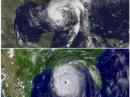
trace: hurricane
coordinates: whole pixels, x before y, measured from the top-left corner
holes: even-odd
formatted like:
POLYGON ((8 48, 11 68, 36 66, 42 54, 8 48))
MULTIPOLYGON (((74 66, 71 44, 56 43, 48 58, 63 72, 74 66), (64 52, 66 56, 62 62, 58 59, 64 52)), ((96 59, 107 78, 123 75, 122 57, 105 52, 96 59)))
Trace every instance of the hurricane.
POLYGON ((32 95, 32 97, 64 97, 96 97, 97 91, 96 85, 91 75, 89 70, 84 66, 85 64, 86 63, 82 60, 76 60, 70 61, 66 60, 66 63, 62 61, 64 63, 57 64, 55 68, 51 71, 51 74, 47 73, 51 76, 46 75, 47 72, 46 72, 43 80, 45 81, 47 86, 42 86, 42 88, 39 82, 38 86, 39 86, 38 90, 33 89, 35 90, 34 91, 32 95), (41 90, 41 94, 40 92, 41 90))
POLYGON ((96 58, 96 62, 90 62, 93 60, 92 55, 89 56, 88 51, 84 57, 80 56, 81 55, 86 53, 83 51, 79 53, 78 54, 80 57, 74 55, 77 53, 67 51, 61 53, 58 53, 54 56, 49 59, 45 65, 44 63, 45 68, 42 73, 41 73, 37 75, 36 76, 33 81, 33 86, 31 94, 31 97, 128 97, 129 93, 129 65, 129 54, 128 49, 115 49, 108 50, 103 51, 101 55, 97 57, 96 58), (85 59, 90 56, 92 58, 88 60, 85 59), (60 55, 61 57, 58 56, 60 55))
MULTIPOLYGON (((63 97, 87 97, 86 95, 86 88, 90 86, 92 82, 88 81, 86 83, 86 81, 89 77, 91 78, 89 71, 88 71, 84 69, 83 71, 83 67, 79 67, 78 65, 81 65, 80 61, 74 61, 70 62, 68 64, 64 64, 64 65, 54 69, 53 76, 53 80, 54 90, 58 96, 63 97)), ((91 97, 95 97, 95 94, 92 94, 91 92, 87 94, 88 95, 91 97)))
POLYGON ((128 18, 129 16, 127 12, 129 11, 129 4, 128 0, 120 1, 122 0, 99 0, 96 2, 93 0, 46 0, 39 4, 32 2, 28 2, 20 6, 16 9, 16 16, 14 22, 14 30, 17 36, 17 38, 19 45, 26 44, 33 44, 37 43, 42 39, 41 36, 46 33, 50 32, 52 34, 51 38, 50 47, 54 47, 56 48, 60 47, 65 48, 81 48, 108 47, 125 47, 127 46, 128 38, 129 19, 128 18), (114 39, 115 39, 119 42, 117 43, 110 41, 114 39))
POLYGON ((27 4, 20 7, 16 10, 16 16, 14 24, 15 24, 14 28, 20 43, 26 42, 27 43, 32 43, 38 41, 42 33, 49 32, 55 33, 53 37, 52 46, 53 47, 74 47, 74 43, 78 41, 81 42, 79 46, 78 44, 79 47, 86 46, 90 47, 93 46, 90 38, 87 39, 88 43, 86 41, 86 37, 90 31, 90 24, 88 19, 90 6, 91 4, 91 0, 50 0, 49 3, 45 4, 38 4, 40 5, 33 3, 27 3, 27 4), (77 39, 76 36, 79 34, 84 40, 77 39), (85 36, 85 40, 84 38, 85 36))

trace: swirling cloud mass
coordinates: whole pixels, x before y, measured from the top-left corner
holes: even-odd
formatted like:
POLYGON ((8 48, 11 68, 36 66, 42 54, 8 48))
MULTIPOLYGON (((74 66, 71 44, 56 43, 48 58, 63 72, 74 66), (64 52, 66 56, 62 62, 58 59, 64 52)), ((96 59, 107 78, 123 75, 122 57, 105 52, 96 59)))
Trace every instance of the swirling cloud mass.
POLYGON ((101 81, 102 84, 100 88, 96 85, 98 85, 94 79, 95 79, 93 73, 86 65, 87 64, 86 61, 82 60, 78 60, 65 58, 59 60, 57 64, 55 64, 54 68, 48 69, 44 71, 40 74, 35 77, 34 79, 32 93, 32 97, 128 97, 129 93, 129 76, 128 78, 129 69, 128 71, 129 65, 128 66, 129 62, 128 60, 129 58, 128 54, 129 56, 128 50, 106 50, 98 59, 97 57, 97 62, 96 67, 100 73, 99 76, 100 74, 101 79, 98 80, 101 81))
POLYGON ((44 85, 41 87, 41 83, 37 82, 38 86, 36 87, 40 87, 37 91, 37 89, 32 91, 34 91, 32 95, 32 97, 36 97, 37 94, 37 97, 49 97, 49 96, 53 97, 57 96, 55 97, 96 97, 97 89, 95 84, 90 74, 89 70, 86 69, 88 68, 84 68, 83 64, 86 62, 79 60, 75 60, 77 61, 71 61, 64 64, 61 64, 55 67, 52 73, 50 79, 48 76, 48 78, 43 79, 44 82, 46 82, 49 84, 45 84, 49 86, 46 86, 44 85), (47 89, 48 90, 45 90, 45 87, 49 87, 47 89), (49 78, 48 82, 47 81, 47 80, 49 78), (41 90, 41 94, 40 92, 41 90))
POLYGON ((62 46, 69 47, 71 46, 79 31, 82 29, 83 32, 87 33, 89 32, 89 28, 88 15, 89 15, 88 11, 90 4, 90 0, 50 0, 51 1, 47 4, 38 5, 33 3, 27 3, 27 4, 20 7, 16 10, 16 18, 14 23, 15 25, 15 31, 20 41, 27 42, 34 42, 38 41, 42 33, 47 32, 53 32, 58 33, 58 35, 64 39, 60 40, 64 42, 54 44, 56 43, 54 42, 59 42, 61 41, 57 41, 61 38, 57 38, 54 34, 53 40, 54 39, 52 46, 54 47, 56 44, 60 44, 59 47, 62 46), (63 36, 64 34, 64 37, 61 36, 63 36), (65 34, 64 33, 65 31, 65 34))
MULTIPOLYGON (((86 94, 86 88, 90 85, 86 83, 86 77, 90 77, 85 75, 89 75, 89 72, 87 72, 84 70, 83 70, 78 66, 78 69, 76 65, 80 65, 81 65, 80 61, 76 61, 72 61, 72 62, 67 63, 69 64, 64 64, 60 66, 55 68, 53 74, 53 87, 54 85, 53 90, 55 91, 58 96, 63 97, 87 97, 86 94), (74 64, 76 62, 75 66, 74 64)), ((89 97, 92 97, 92 93, 91 96, 89 97)), ((95 96, 94 94, 93 97, 95 96)), ((89 93, 88 95, 90 95, 89 93)))
MULTIPOLYGON (((113 44, 109 45, 109 43, 106 43, 106 38, 111 39, 115 39, 120 40, 124 42, 128 42, 128 34, 129 22, 128 24, 129 18, 128 12, 129 10, 129 4, 128 0, 99 0, 95 2, 95 0, 50 0, 46 3, 44 2, 43 4, 27 3, 17 8, 16 13, 16 17, 14 23, 14 31, 16 32, 18 40, 19 40, 20 44, 25 43, 39 43, 37 42, 41 39, 40 37, 43 33, 48 32, 52 32, 53 34, 51 45, 51 47, 85 47, 83 48, 90 47, 104 47, 108 46, 109 47, 114 46, 113 44), (94 35, 92 34, 90 33, 94 33, 94 35)), ((123 45, 116 44, 114 45, 120 47, 125 46, 123 45)))

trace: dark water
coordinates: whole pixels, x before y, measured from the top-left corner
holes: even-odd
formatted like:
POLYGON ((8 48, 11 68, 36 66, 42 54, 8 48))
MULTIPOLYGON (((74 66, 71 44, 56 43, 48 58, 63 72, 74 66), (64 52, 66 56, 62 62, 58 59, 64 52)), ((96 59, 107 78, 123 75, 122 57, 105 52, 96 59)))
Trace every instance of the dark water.
POLYGON ((17 33, 18 31, 19 36, 23 41, 28 42, 33 42, 38 41, 43 29, 40 28, 42 27, 36 26, 30 26, 29 20, 30 22, 31 18, 29 11, 31 11, 36 14, 37 14, 36 8, 37 6, 37 4, 32 3, 28 3, 23 6, 19 7, 16 11, 16 17, 14 23, 14 27, 16 28, 14 28, 17 33))
POLYGON ((104 97, 129 97, 129 69, 128 71, 129 67, 129 53, 128 49, 119 49, 117 50, 107 50, 102 54, 100 58, 98 58, 98 62, 97 67, 99 70, 101 75, 102 81, 102 86, 101 95, 104 97))
MULTIPOLYGON (((45 33, 46 32, 51 32, 56 34, 53 37, 53 39, 51 47, 65 47, 67 43, 71 36, 72 35, 68 35, 68 32, 70 31, 64 31, 60 30, 63 28, 59 28, 55 29, 52 24, 54 23, 50 22, 47 21, 50 21, 45 11, 41 17, 40 13, 46 8, 47 4, 43 4, 39 5, 34 3, 27 3, 17 9, 16 12, 16 17, 14 23, 14 28, 15 32, 17 32, 20 39, 21 39, 25 42, 38 42, 40 38, 41 34, 45 33)), ((106 3, 106 0, 102 1, 102 0, 100 0, 101 2, 98 4, 92 4, 90 12, 91 32, 95 33, 103 38, 113 38, 121 40, 125 42, 128 42, 129 35, 128 34, 129 22, 128 24, 129 18, 129 1, 127 0, 125 2, 121 1, 116 3, 106 3), (102 5, 99 4, 102 3, 102 5)), ((75 48, 82 47, 86 47, 86 43, 87 37, 85 34, 79 32, 79 33, 75 39, 70 47, 77 47, 75 48)), ((98 43, 99 46, 103 44, 102 43, 98 43)))
MULTIPOLYGON (((54 90, 53 91, 54 86, 52 86, 53 82, 52 75, 52 70, 47 70, 40 74, 35 77, 33 83, 33 87, 31 97, 60 97, 62 96, 58 96, 54 90)), ((80 71, 84 73, 85 77, 86 87, 85 86, 86 91, 85 92, 88 97, 98 97, 96 96, 98 92, 95 84, 91 76, 89 71, 87 69, 83 69, 81 70, 80 68, 80 71)), ((81 96, 82 94, 82 92, 85 90, 81 91, 81 96)))
MULTIPOLYGON (((129 53, 127 49, 117 49, 115 50, 108 50, 104 51, 104 53, 98 58, 97 59, 97 67, 99 70, 101 78, 102 83, 102 87, 99 91, 96 87, 95 84, 92 79, 91 74, 86 70, 87 71, 83 71, 86 76, 85 83, 86 81, 86 93, 87 97, 128 97, 129 95, 129 83, 128 76, 129 70, 128 72, 129 64, 129 53), (120 58, 124 57, 123 58, 123 59, 120 58)), ((52 76, 52 70, 48 70, 46 71, 45 71, 35 77, 33 83, 33 87, 31 97, 58 97, 54 91, 52 89, 51 83, 53 83, 52 76)))
POLYGON ((52 72, 50 71, 47 71, 43 72, 43 73, 36 76, 33 83, 34 85, 33 84, 33 88, 32 92, 31 97, 53 97, 52 92, 50 91, 52 91, 50 87, 51 87, 50 84, 51 79, 52 75, 52 72))
MULTIPOLYGON (((25 42, 38 42, 42 33, 43 35, 46 32, 51 32, 56 34, 53 36, 53 40, 51 46, 52 47, 64 47, 66 46, 69 39, 72 35, 68 35, 69 31, 63 31, 62 28, 58 27, 60 28, 57 27, 57 29, 54 29, 52 25, 51 26, 52 22, 51 23, 47 22, 50 21, 47 14, 45 13, 47 12, 43 13, 43 16, 38 15, 43 11, 46 6, 45 4, 38 5, 34 3, 30 3, 32 2, 28 3, 27 3, 20 7, 16 10, 16 17, 14 23, 14 29, 16 33, 17 31, 19 35, 18 35, 20 39, 21 39, 25 42)), ((77 37, 76 38, 72 44, 71 47, 85 47, 86 45, 85 46, 85 41, 86 39, 84 34, 82 33, 78 33, 77 37)))
MULTIPOLYGON (((67 32, 61 31, 63 32, 56 32, 54 36, 53 37, 52 43, 51 46, 57 48, 62 47, 66 47, 67 42, 69 37, 72 37, 70 36, 69 36, 67 32)), ((84 36, 86 36, 84 32, 79 32, 78 34, 71 45, 69 46, 72 48, 76 47, 77 48, 81 48, 81 47, 85 48, 87 44, 86 43, 86 37, 84 36)))
POLYGON ((40 13, 44 10, 45 4, 44 5, 40 5, 33 3, 29 2, 31 3, 27 3, 22 6, 19 7, 16 11, 16 17, 14 23, 14 28, 15 32, 19 32, 18 33, 19 38, 23 40, 25 42, 35 42, 39 41, 41 34, 43 34, 43 33, 52 31, 52 29, 51 31, 52 27, 47 20, 49 18, 45 18, 48 16, 45 15, 41 16, 40 13))
POLYGON ((128 32, 129 26, 129 0, 116 0, 114 1, 119 1, 121 2, 114 3, 110 2, 113 0, 110 0, 107 4, 107 0, 99 0, 102 1, 100 5, 100 3, 97 5, 92 5, 90 18, 91 22, 91 32, 97 33, 99 35, 105 38, 113 38, 117 39, 122 40, 125 42, 128 42, 129 38, 128 36, 129 36, 128 32))

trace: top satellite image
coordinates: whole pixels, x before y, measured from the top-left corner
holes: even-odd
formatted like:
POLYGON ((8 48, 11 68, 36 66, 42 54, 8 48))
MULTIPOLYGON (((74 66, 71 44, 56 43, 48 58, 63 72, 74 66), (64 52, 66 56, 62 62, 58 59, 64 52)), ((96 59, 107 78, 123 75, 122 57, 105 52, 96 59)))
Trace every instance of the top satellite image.
POLYGON ((129 31, 128 33, 129 25, 129 0, 2 0, 2 47, 5 48, 10 48, 14 47, 19 48, 28 47, 53 48, 104 48, 102 47, 109 48, 127 48, 129 43, 129 31))

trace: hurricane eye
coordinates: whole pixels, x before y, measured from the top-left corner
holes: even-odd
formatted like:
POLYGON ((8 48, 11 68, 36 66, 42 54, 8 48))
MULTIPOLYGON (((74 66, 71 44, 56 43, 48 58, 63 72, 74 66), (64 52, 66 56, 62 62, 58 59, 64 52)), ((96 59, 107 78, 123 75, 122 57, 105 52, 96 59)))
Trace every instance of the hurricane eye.
POLYGON ((67 84, 69 82, 66 81, 63 83, 67 84))

